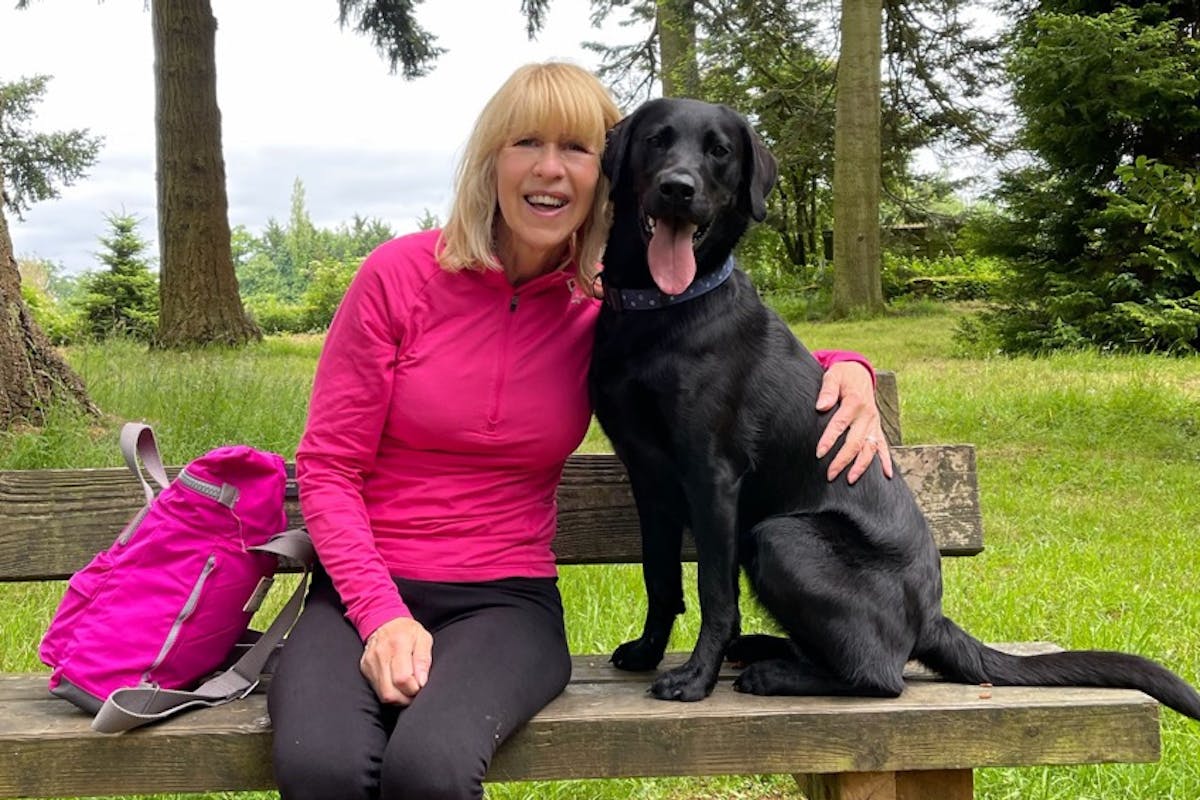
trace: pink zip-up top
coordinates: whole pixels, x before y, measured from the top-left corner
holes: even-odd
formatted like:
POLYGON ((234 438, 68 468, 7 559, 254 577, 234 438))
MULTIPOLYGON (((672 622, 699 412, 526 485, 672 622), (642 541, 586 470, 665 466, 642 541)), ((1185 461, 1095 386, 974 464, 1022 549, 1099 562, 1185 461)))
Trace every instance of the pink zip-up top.
MULTIPOLYGON (((556 573, 551 543, 556 529, 556 491, 566 459, 582 442, 591 416, 586 381, 599 305, 576 288, 572 266, 512 287, 501 270, 442 270, 435 258, 440 232, 435 230, 404 236, 381 245, 364 261, 335 316, 318 364, 307 423, 296 457, 302 511, 317 552, 362 639, 385 622, 410 614, 391 578, 452 582, 478 582, 510 577, 553 577, 556 573)), ((824 367, 841 360, 867 361, 857 354, 832 351, 815 354, 824 367)))

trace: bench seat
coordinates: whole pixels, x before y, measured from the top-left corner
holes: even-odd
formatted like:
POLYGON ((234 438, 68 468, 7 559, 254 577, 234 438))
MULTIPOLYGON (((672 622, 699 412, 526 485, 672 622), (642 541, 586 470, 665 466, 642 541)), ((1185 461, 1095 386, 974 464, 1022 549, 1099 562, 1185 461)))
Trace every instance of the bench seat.
MULTIPOLYGON (((730 687, 734 670, 725 670, 712 697, 700 703, 664 703, 647 695, 651 673, 625 673, 610 667, 605 656, 579 655, 567 690, 502 747, 489 774, 489 781, 736 774, 949 773, 960 778, 950 786, 966 785, 968 794, 923 795, 926 800, 968 797, 971 767, 1155 761, 1159 758, 1159 707, 1151 698, 1133 690, 985 688, 940 682, 913 668, 905 694, 894 700, 847 698, 764 698, 739 694, 730 687)), ((238 703, 190 712, 163 724, 109 737, 92 733, 87 715, 47 693, 45 674, 0 675, 0 798, 259 789, 273 788, 269 757, 270 729, 262 690, 238 703)), ((1013 652, 1043 652, 1053 648, 1045 644, 1000 645, 1013 652)), ((672 652, 663 666, 680 663, 684 655, 672 652)))

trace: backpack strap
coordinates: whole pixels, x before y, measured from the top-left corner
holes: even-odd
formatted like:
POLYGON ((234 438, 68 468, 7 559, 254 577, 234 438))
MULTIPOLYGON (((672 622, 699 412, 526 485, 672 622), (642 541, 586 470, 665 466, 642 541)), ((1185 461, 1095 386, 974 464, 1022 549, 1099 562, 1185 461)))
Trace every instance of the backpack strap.
POLYGON ((166 489, 170 482, 163 465, 152 428, 145 424, 129 422, 124 424, 120 433, 120 449, 130 470, 139 480, 145 493, 147 505, 154 499, 155 493, 142 471, 140 464, 144 464, 146 472, 158 485, 160 489, 166 489))
POLYGON ((91 724, 92 730, 103 733, 119 733, 162 719, 189 708, 220 705, 247 696, 258 686, 261 674, 268 660, 298 618, 303 604, 304 594, 314 558, 314 550, 306 532, 298 529, 281 532, 262 545, 250 548, 278 556, 282 562, 302 566, 303 574, 290 599, 262 635, 232 666, 210 678, 194 690, 171 690, 148 686, 131 687, 115 690, 104 703, 91 724))

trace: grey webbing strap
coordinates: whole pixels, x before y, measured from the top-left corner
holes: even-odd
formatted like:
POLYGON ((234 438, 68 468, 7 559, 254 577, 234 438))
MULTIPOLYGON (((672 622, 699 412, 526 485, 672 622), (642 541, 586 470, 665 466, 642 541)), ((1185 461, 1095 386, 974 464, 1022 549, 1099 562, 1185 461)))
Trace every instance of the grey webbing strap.
POLYGON ((165 489, 170 483, 162 463, 152 428, 145 424, 129 422, 122 427, 120 434, 120 449, 129 468, 139 480, 142 485, 148 505, 154 498, 155 492, 143 474, 141 465, 145 465, 145 470, 161 489, 165 489))
POLYGON ((264 667, 275 649, 282 641, 300 614, 314 553, 309 537, 303 530, 289 530, 276 535, 266 543, 249 549, 275 554, 283 561, 289 561, 305 568, 302 577, 287 603, 260 638, 229 668, 215 675, 193 691, 171 690, 148 686, 133 687, 115 690, 106 700, 91 724, 92 730, 103 733, 120 733, 167 717, 188 708, 215 706, 245 697, 257 687, 264 667))

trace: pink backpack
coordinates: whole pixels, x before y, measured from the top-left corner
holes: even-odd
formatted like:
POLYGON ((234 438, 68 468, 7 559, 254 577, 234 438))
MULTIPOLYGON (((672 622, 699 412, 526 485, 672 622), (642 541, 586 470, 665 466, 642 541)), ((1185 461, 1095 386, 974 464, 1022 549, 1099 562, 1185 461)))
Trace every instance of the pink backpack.
POLYGON ((127 463, 141 483, 148 502, 110 546, 74 575, 38 650, 41 660, 52 668, 49 691, 96 715, 91 727, 101 732, 120 732, 194 706, 215 705, 245 696, 256 686, 265 663, 298 614, 313 550, 305 532, 286 531, 284 458, 245 446, 220 447, 190 462, 171 483, 162 465, 151 428, 129 422, 121 431, 121 447, 127 463), (282 559, 305 565, 305 575, 288 604, 268 630, 232 667, 228 666, 282 559), (139 466, 139 459, 162 490, 156 495, 139 466))

